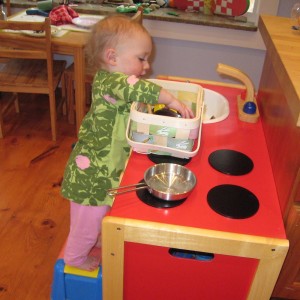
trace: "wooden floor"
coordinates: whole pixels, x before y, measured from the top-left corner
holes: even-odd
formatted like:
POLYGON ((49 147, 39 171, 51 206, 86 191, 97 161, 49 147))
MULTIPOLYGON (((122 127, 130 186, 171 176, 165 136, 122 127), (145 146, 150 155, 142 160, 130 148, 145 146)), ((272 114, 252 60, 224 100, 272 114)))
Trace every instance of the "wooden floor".
POLYGON ((53 267, 68 234, 69 218, 68 201, 62 198, 60 194, 60 186, 65 165, 70 153, 72 143, 76 142, 75 131, 75 125, 68 124, 66 118, 60 113, 58 117, 58 139, 56 143, 51 141, 50 119, 47 96, 27 96, 21 95, 20 104, 21 114, 16 114, 12 108, 4 118, 6 135, 4 139, 0 139, 0 299, 11 300, 49 300, 53 273, 53 267), (54 146, 54 150, 41 160, 35 158, 54 146))

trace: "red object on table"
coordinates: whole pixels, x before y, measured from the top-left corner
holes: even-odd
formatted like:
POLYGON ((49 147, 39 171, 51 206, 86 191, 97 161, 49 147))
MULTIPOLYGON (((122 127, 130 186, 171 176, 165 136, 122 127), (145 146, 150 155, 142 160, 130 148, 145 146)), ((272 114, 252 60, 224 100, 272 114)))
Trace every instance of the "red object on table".
POLYGON ((52 25, 56 25, 71 24, 73 18, 79 17, 79 14, 67 5, 61 5, 52 9, 49 15, 51 22, 52 25))

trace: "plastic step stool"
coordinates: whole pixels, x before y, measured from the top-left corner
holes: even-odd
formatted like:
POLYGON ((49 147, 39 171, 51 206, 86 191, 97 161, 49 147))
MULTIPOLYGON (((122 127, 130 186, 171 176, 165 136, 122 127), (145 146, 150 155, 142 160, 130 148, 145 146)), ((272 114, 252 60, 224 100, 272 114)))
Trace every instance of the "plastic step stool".
POLYGON ((65 265, 63 259, 58 259, 55 265, 54 270, 54 276, 52 285, 51 300, 102 300, 102 270, 101 266, 95 272, 75 271, 79 269, 69 267, 65 265))

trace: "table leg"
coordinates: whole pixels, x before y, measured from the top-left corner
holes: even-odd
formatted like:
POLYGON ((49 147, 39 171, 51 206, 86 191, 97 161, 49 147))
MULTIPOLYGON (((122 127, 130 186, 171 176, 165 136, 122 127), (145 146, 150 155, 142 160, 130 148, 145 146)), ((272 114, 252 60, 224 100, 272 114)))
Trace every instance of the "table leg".
POLYGON ((85 101, 86 97, 85 86, 85 63, 84 50, 83 48, 79 48, 75 50, 74 57, 74 72, 75 96, 76 118, 76 133, 78 134, 81 123, 85 114, 85 105, 86 105, 85 101))

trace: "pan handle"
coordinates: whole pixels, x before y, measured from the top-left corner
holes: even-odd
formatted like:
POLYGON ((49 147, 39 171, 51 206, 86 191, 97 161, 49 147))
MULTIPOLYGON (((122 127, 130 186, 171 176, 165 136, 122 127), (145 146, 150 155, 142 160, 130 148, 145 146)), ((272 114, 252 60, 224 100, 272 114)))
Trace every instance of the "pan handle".
POLYGON ((118 187, 116 188, 112 188, 107 190, 107 194, 110 196, 114 196, 119 194, 123 194, 125 193, 134 191, 147 188, 149 187, 143 182, 140 183, 123 186, 118 187))

